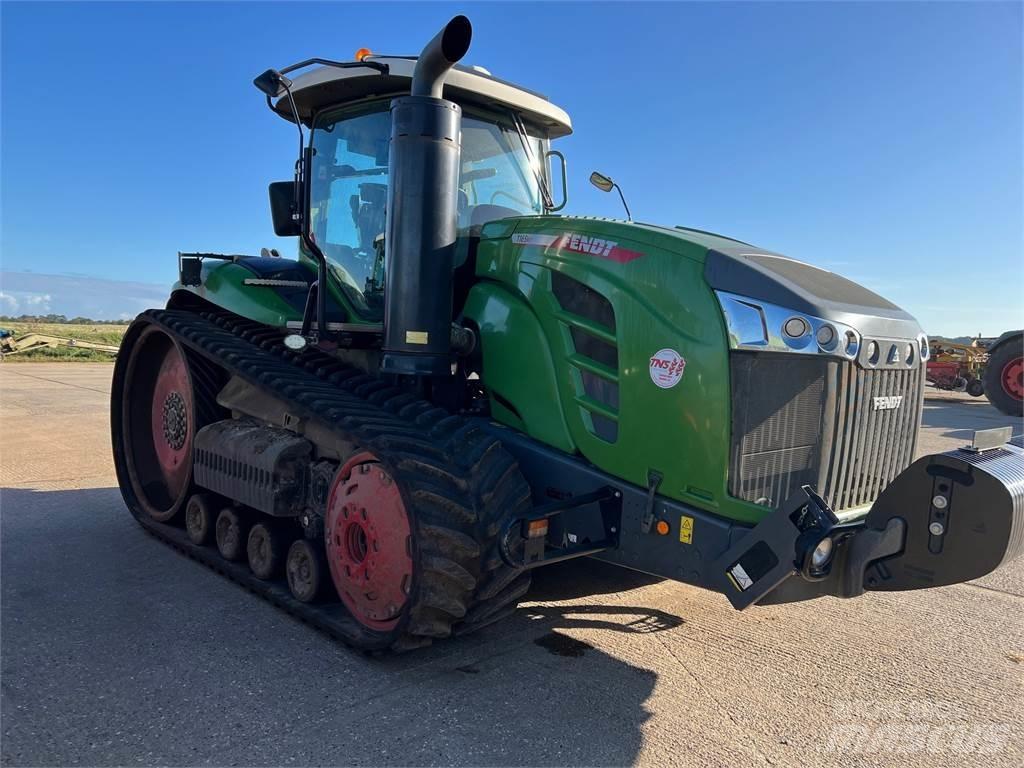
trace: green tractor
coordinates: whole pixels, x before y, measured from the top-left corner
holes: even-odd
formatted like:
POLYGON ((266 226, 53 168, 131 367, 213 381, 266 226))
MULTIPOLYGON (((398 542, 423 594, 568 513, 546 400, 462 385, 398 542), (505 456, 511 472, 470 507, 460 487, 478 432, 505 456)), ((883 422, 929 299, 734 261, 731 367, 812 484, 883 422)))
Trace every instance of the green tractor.
MULTIPOLYGON (((471 24, 457 16, 415 57, 360 55, 350 63, 313 59, 255 78, 271 110, 295 124, 301 141, 294 179, 269 185, 275 232, 298 238, 298 258, 179 253, 180 277, 165 308, 143 312, 129 328, 116 363, 112 394, 112 435, 119 485, 132 515, 155 536, 355 647, 368 650, 405 650, 482 628, 514 611, 537 567, 585 556, 721 592, 736 606, 937 586, 980 577, 1018 554, 1024 544, 1024 454, 997 435, 980 435, 973 449, 913 461, 921 413, 927 340, 911 315, 843 277, 727 237, 687 228, 557 214, 566 200, 565 159, 550 144, 572 131, 569 116, 542 96, 459 62, 470 47, 471 24)), ((610 191, 613 181, 595 174, 594 183, 610 191)))

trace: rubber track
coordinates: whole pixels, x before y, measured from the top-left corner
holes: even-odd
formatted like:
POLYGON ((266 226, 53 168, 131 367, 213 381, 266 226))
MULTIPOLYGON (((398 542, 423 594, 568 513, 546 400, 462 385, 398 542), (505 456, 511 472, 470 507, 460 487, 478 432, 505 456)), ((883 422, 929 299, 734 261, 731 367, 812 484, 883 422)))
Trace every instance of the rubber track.
MULTIPOLYGON (((293 415, 322 422, 344 439, 369 448, 379 455, 393 457, 398 470, 416 479, 416 506, 432 508, 433 518, 464 518, 462 529, 471 524, 486 551, 462 557, 479 558, 480 566, 472 573, 448 558, 435 558, 433 580, 456 582, 466 592, 461 602, 444 593, 428 596, 426 609, 415 616, 397 642, 382 645, 337 603, 305 604, 293 599, 284 581, 270 583, 255 578, 246 564, 225 561, 214 548, 193 545, 183 529, 135 515, 147 531, 178 550, 235 581, 299 619, 352 646, 365 650, 404 650, 428 644, 431 638, 474 631, 511 612, 529 585, 529 574, 508 569, 496 555, 495 536, 508 515, 522 515, 529 508, 530 492, 515 463, 494 438, 484 435, 472 422, 421 401, 316 349, 296 353, 284 347, 281 332, 222 312, 198 313, 178 310, 148 310, 137 318, 159 326, 197 356, 225 371, 267 391, 286 404, 293 415)), ((437 529, 440 553, 477 543, 462 540, 456 530, 437 529)), ((459 595, 458 588, 446 582, 442 591, 459 595)))

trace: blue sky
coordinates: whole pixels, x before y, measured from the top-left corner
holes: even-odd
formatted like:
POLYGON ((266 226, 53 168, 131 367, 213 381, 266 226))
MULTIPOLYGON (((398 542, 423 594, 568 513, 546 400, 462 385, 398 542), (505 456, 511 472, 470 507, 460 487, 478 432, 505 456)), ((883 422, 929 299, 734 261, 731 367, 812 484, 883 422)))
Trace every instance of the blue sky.
MULTIPOLYGON (((456 11, 470 15, 476 35, 467 61, 547 94, 573 116, 576 133, 556 145, 569 157, 571 213, 621 216, 618 196, 602 194, 585 183, 590 170, 598 168, 620 181, 637 220, 714 230, 838 271, 869 286, 912 311, 933 335, 994 334, 1024 324, 1024 225, 1022 221, 1022 15, 1019 3, 755 3, 400 4, 390 3, 2 3, 2 262, 7 310, 32 298, 59 313, 73 297, 11 273, 56 273, 169 285, 178 249, 257 253, 262 245, 294 252, 294 242, 273 238, 266 199, 267 182, 289 177, 295 149, 294 128, 269 113, 250 80, 259 72, 315 55, 346 59, 360 46, 387 53, 412 53, 456 11)), ((139 310, 112 285, 107 314, 139 310)))

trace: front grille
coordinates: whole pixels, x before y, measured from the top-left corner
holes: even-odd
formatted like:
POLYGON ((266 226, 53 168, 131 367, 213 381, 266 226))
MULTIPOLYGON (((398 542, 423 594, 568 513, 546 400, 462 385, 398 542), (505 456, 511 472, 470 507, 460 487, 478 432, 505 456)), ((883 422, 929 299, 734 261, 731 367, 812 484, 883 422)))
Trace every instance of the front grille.
POLYGON ((764 353, 732 352, 730 362, 732 385, 732 435, 729 486, 731 496, 777 508, 803 485, 812 485, 838 512, 870 503, 914 458, 923 392, 922 367, 866 370, 853 363, 825 357, 764 353), (898 408, 876 409, 874 397, 903 397, 898 408))

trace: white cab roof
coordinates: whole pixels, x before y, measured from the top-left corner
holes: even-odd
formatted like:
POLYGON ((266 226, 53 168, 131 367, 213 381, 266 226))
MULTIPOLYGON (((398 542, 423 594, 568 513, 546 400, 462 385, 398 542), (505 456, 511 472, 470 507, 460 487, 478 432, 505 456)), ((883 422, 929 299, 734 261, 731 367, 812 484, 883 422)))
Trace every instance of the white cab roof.
MULTIPOLYGON (((366 60, 375 66, 343 68, 320 66, 294 78, 292 90, 302 121, 308 123, 314 113, 326 107, 370 98, 400 95, 408 92, 416 59, 412 57, 369 56, 366 60), (386 74, 376 67, 382 64, 387 66, 386 74)), ((567 113, 542 95, 501 80, 480 69, 458 65, 445 76, 444 97, 462 104, 470 104, 494 110, 513 109, 521 114, 524 121, 540 128, 552 139, 572 133, 571 121, 567 113)), ((276 100, 274 111, 291 121, 291 110, 286 98, 276 100)))

